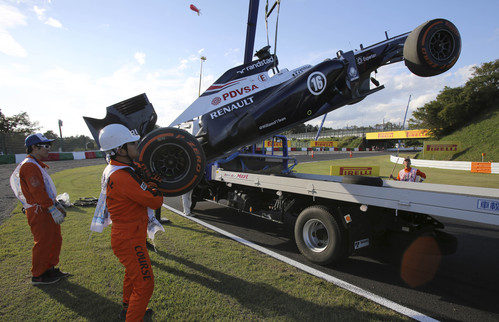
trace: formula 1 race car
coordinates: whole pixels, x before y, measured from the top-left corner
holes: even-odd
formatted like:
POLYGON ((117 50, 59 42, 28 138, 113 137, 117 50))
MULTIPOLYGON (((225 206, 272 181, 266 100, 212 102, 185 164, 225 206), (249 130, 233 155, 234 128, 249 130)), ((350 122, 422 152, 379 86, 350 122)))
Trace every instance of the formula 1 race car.
POLYGON ((459 58, 461 47, 460 35, 454 24, 444 19, 434 19, 421 25, 409 33, 398 35, 357 51, 338 51, 336 58, 328 59, 314 66, 306 65, 292 70, 278 69, 278 58, 269 52, 269 45, 254 54, 258 59, 228 70, 166 128, 153 129, 157 117, 145 94, 140 95, 108 107, 105 119, 84 118, 98 145, 98 131, 109 123, 121 123, 141 136, 139 161, 144 163, 150 171, 163 179, 157 184, 163 192, 171 196, 182 194, 192 189, 202 178, 206 161, 211 161, 229 154, 244 146, 250 145, 348 104, 354 104, 385 87, 370 75, 382 66, 403 61, 411 72, 422 77, 438 75, 450 69, 459 58), (192 136, 181 128, 192 127, 194 122, 199 122, 199 131, 192 136), (273 75, 268 74, 270 70, 274 71, 273 75))

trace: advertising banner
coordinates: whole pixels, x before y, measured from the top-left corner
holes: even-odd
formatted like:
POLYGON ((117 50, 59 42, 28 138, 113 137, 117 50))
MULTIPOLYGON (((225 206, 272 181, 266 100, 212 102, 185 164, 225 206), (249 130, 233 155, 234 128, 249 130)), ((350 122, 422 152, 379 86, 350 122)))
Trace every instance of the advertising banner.
POLYGON ((330 166, 330 175, 341 176, 349 175, 370 176, 379 176, 380 167, 378 166, 330 166))
POLYGON ((397 139, 410 139, 427 138, 431 137, 430 131, 427 129, 419 129, 417 130, 396 131, 382 132, 374 132, 366 133, 366 140, 397 139))
POLYGON ((424 143, 423 154, 425 159, 434 159, 437 155, 439 159, 444 158, 451 158, 455 154, 460 151, 460 142, 454 141, 448 141, 444 142, 440 141, 428 141, 424 143))
POLYGON ((310 147, 337 147, 338 145, 338 141, 310 141, 310 147))
MULTIPOLYGON (((274 141, 274 148, 282 148, 283 146, 282 142, 280 141, 274 141)), ((268 140, 266 140, 265 143, 265 147, 272 147, 272 141, 268 140)))
POLYGON ((491 173, 492 164, 489 162, 472 162, 471 165, 471 172, 480 173, 491 173))

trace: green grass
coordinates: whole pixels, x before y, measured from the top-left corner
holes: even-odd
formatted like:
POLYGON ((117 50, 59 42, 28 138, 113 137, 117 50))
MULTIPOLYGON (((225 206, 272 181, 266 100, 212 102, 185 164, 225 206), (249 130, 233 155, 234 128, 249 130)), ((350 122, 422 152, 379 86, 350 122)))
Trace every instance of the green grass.
MULTIPOLYGON (((150 253, 155 276, 155 290, 149 305, 155 311, 154 320, 386 320, 401 320, 406 318, 388 309, 235 242, 171 212, 164 213, 174 224, 164 226, 167 233, 158 233, 156 237, 157 253, 150 253)), ((12 217, 0 227, 0 287, 3 291, 0 301, 0 320, 6 321, 35 320, 99 320, 106 321, 115 320, 121 308, 122 281, 124 269, 112 252, 110 244, 110 228, 106 229, 102 234, 94 233, 87 245, 93 208, 69 208, 67 219, 62 225, 63 244, 60 267, 75 275, 54 285, 35 287, 30 285, 30 274, 32 237, 25 217, 17 206, 12 217)), ((59 193, 68 192, 72 201, 80 197, 98 196, 100 176, 104 166, 94 166, 58 172, 53 177, 59 193)))
MULTIPOLYGON (((388 154, 384 156, 366 157, 315 162, 298 164, 294 169, 298 172, 314 174, 329 175, 331 165, 374 166, 380 166, 380 177, 387 179, 393 171, 394 178, 403 167, 400 163, 394 167, 394 163, 390 162, 388 154)), ((495 174, 472 173, 467 171, 457 170, 449 170, 433 168, 417 167, 427 175, 426 183, 432 183, 456 185, 484 187, 495 188, 499 188, 499 175, 495 174)))
MULTIPOLYGON (((466 126, 456 131, 451 134, 440 139, 440 141, 457 141, 461 143, 461 152, 456 153, 452 158, 452 160, 459 161, 482 161, 481 153, 487 153, 483 161, 499 162, 499 110, 498 108, 486 111, 473 120, 466 126)), ((419 158, 424 158, 422 154, 419 158)))

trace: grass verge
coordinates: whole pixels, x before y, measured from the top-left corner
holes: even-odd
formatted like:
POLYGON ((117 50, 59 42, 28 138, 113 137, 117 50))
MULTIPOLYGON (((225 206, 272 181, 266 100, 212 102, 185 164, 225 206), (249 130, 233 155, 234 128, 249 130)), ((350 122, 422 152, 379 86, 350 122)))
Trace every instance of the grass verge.
MULTIPOLYGON (((461 146, 461 151, 455 154, 451 159, 457 161, 471 161, 478 162, 482 161, 482 153, 486 153, 484 160, 486 162, 499 162, 499 133, 499 110, 497 107, 492 109, 484 111, 465 126, 458 130, 440 139, 441 143, 448 142, 460 142, 461 146)), ((423 153, 420 153, 420 158, 424 158, 423 153)), ((436 154, 435 159, 439 159, 436 154)), ((442 160, 446 159, 440 158, 442 160)))
MULTIPOLYGON (((297 172, 314 174, 329 175, 331 165, 371 166, 380 166, 380 177, 388 179, 393 169, 393 174, 396 178, 398 172, 404 167, 399 164, 394 167, 394 163, 390 162, 390 155, 383 155, 385 156, 364 157, 348 159, 342 159, 327 161, 312 162, 299 164, 294 168, 297 172)), ((457 170, 449 170, 433 168, 420 167, 416 167, 425 173, 428 176, 424 183, 433 183, 455 185, 472 186, 494 188, 499 188, 499 176, 496 174, 472 173, 467 171, 457 170)), ((400 156, 406 156, 406 154, 400 156)))
MULTIPOLYGON (((166 233, 158 233, 156 237, 157 253, 150 252, 155 278, 155 290, 149 305, 155 312, 153 320, 394 320, 407 320, 404 316, 301 271, 224 237, 171 212, 165 214, 174 223, 165 226, 166 233)), ((121 307, 122 279, 125 271, 112 252, 109 227, 101 234, 94 233, 87 245, 93 208, 69 208, 67 220, 62 224, 63 243, 60 267, 74 275, 56 284, 36 287, 30 285, 30 270, 32 238, 27 222, 18 205, 13 214, 0 228, 0 287, 3 291, 0 301, 0 320, 10 321, 29 320, 116 320, 121 307)), ((82 197, 97 196, 99 192, 99 182, 103 166, 94 166, 63 171, 52 175, 59 193, 68 192, 72 200, 82 197)))

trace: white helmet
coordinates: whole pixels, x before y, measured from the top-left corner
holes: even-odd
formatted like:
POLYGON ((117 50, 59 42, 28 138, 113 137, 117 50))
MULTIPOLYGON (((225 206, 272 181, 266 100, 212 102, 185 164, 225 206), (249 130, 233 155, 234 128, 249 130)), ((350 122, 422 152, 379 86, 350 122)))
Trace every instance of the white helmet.
POLYGON ((101 129, 99 133, 99 142, 101 147, 100 150, 103 151, 107 151, 112 150, 121 146, 125 144, 125 143, 138 141, 141 137, 138 135, 133 135, 128 128, 121 124, 110 124, 101 129))

